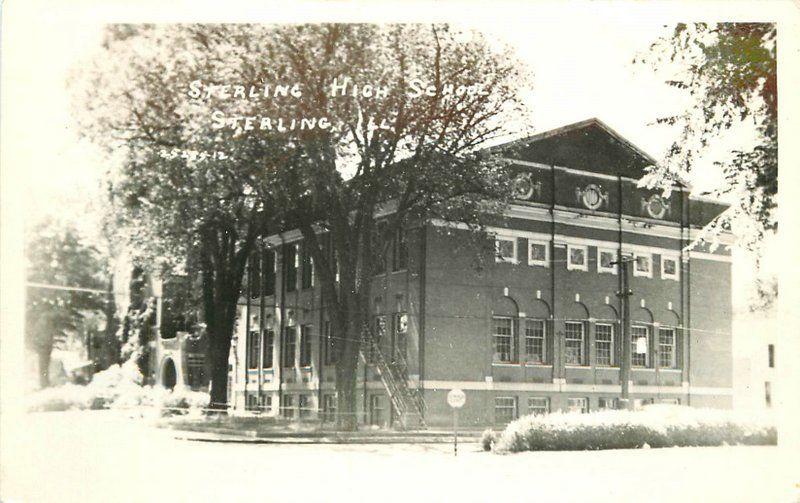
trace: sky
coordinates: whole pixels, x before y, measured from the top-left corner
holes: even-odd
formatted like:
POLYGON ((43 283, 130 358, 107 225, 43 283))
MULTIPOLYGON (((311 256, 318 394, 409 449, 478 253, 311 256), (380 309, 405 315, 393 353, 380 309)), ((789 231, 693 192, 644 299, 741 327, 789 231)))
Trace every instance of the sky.
MULTIPOLYGON (((639 147, 659 159, 672 141, 671 132, 653 124, 655 119, 680 110, 686 102, 680 92, 663 84, 664 77, 655 74, 651 67, 633 64, 632 59, 643 51, 676 20, 686 18, 660 6, 644 10, 640 4, 623 4, 629 7, 617 10, 602 2, 584 3, 581 11, 544 1, 533 6, 519 3, 499 4, 495 10, 479 3, 440 3, 436 9, 427 3, 428 15, 387 2, 383 10, 369 9, 357 2, 315 4, 315 8, 276 9, 248 7, 226 11, 209 11, 201 1, 190 11, 182 1, 168 7, 147 1, 137 10, 132 2, 76 0, 65 2, 30 0, 4 9, 4 40, 19 43, 24 50, 11 51, 4 46, 3 71, 5 91, 3 105, 3 143, 13 149, 12 161, 26 218, 34 222, 47 215, 75 222, 89 235, 97 226, 102 195, 101 177, 110 164, 96 148, 78 137, 71 115, 71 100, 66 79, 98 50, 105 22, 181 21, 191 20, 288 22, 333 20, 344 21, 422 21, 445 20, 481 30, 494 40, 510 44, 534 73, 533 88, 524 95, 533 110, 534 131, 542 131, 596 116, 639 147)), ((695 168, 692 181, 698 193, 720 184, 720 171, 712 165, 713 156, 695 168)), ((730 146, 747 141, 746 135, 732 135, 730 146)))

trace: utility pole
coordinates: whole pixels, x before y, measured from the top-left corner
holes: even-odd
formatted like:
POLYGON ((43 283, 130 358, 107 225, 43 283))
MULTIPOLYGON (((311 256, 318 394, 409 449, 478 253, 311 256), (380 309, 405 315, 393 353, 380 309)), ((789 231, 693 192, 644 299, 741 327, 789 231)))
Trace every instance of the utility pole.
POLYGON ((631 368, 631 349, 630 298, 632 291, 629 286, 629 274, 630 264, 634 258, 628 257, 622 257, 621 252, 617 263, 621 277, 621 289, 615 294, 622 300, 622 317, 621 321, 622 329, 622 347, 620 367, 621 394, 620 403, 620 409, 631 409, 631 404, 629 394, 629 387, 631 368))

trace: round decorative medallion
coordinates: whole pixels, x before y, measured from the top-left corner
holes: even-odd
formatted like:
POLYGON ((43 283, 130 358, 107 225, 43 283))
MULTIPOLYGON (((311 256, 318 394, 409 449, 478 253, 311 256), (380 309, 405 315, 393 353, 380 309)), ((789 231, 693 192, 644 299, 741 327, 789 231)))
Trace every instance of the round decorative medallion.
POLYGON ((653 194, 649 199, 646 205, 646 210, 649 215, 653 218, 660 219, 664 217, 666 213, 667 209, 667 205, 661 196, 653 194))
POLYGON ((514 198, 522 200, 526 200, 530 199, 534 192, 534 185, 529 174, 519 174, 514 180, 513 184, 514 198))
POLYGON ((585 206, 590 209, 596 209, 600 207, 602 203, 604 198, 600 188, 594 184, 589 184, 582 192, 582 201, 585 206))

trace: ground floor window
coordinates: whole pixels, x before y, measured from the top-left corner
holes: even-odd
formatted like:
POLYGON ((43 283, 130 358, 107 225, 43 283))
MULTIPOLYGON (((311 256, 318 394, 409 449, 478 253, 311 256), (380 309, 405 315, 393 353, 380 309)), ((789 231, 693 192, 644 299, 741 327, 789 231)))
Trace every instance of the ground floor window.
POLYGON ((603 410, 614 409, 618 409, 618 398, 598 397, 598 409, 603 410))
POLYGON ((270 395, 262 395, 261 400, 261 407, 263 412, 266 413, 270 413, 272 409, 272 396, 270 395))
POLYGON ((663 398, 658 401, 663 404, 675 405, 679 405, 682 403, 681 402, 680 398, 663 398))
POLYGON ((549 413, 550 409, 549 398, 545 397, 528 397, 528 413, 535 415, 543 415, 549 413))
POLYGON ((284 395, 283 399, 283 403, 282 410, 284 417, 289 418, 294 418, 294 399, 292 395, 284 395))
POLYGON ((310 396, 306 394, 301 394, 298 398, 299 418, 308 418, 311 414, 310 396))
POLYGON ((335 419, 337 406, 336 395, 334 394, 324 394, 323 397, 323 411, 322 420, 325 422, 333 422, 335 419))
POLYGON ((495 397, 495 424, 506 424, 516 419, 517 417, 517 401, 516 397, 495 397))
POLYGON ((568 398, 568 412, 576 412, 585 413, 589 412, 588 398, 582 397, 578 398, 568 398))
POLYGON ((247 410, 258 410, 258 396, 255 394, 247 394, 246 401, 246 406, 247 410))
POLYGON ((569 365, 583 365, 584 330, 584 324, 581 322, 566 322, 565 329, 565 363, 569 365))
POLYGON ((381 426, 385 424, 383 397, 380 395, 371 395, 370 398, 370 405, 369 409, 370 419, 370 425, 381 426))
POLYGON ((765 404, 767 408, 771 407, 771 401, 772 403, 771 396, 772 398, 771 387, 771 382, 767 381, 765 383, 765 404))

